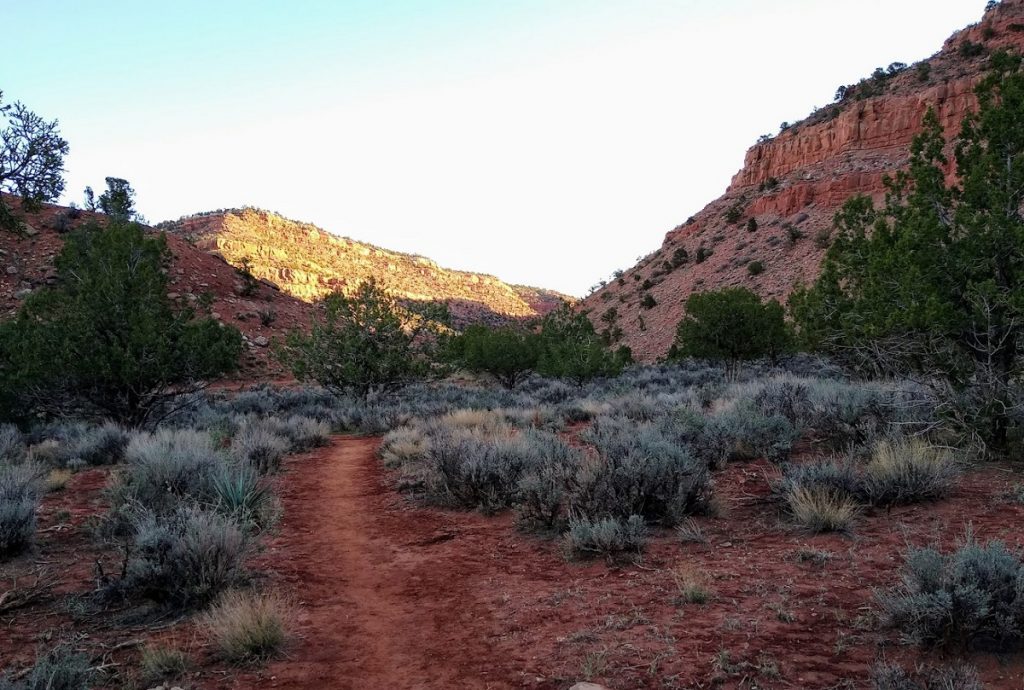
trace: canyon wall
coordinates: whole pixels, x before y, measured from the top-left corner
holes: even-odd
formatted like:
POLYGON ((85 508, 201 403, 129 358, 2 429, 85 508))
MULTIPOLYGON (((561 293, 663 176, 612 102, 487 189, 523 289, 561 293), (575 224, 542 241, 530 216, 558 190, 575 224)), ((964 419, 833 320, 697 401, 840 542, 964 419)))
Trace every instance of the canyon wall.
POLYGON ((582 302, 599 330, 610 329, 617 344, 629 345, 637 359, 650 362, 666 354, 690 293, 743 285, 765 297, 784 301, 795 285, 814 281, 828 245, 834 214, 849 197, 863 193, 881 201, 885 190, 883 179, 907 165, 911 140, 919 132, 927 109, 934 108, 947 137, 954 138, 964 117, 977 106, 974 88, 983 75, 991 51, 1006 48, 1024 54, 1024 0, 1003 0, 978 23, 951 36, 939 52, 927 60, 848 87, 847 97, 819 110, 777 135, 752 146, 724 195, 683 224, 667 233, 661 247, 618 275, 582 302))

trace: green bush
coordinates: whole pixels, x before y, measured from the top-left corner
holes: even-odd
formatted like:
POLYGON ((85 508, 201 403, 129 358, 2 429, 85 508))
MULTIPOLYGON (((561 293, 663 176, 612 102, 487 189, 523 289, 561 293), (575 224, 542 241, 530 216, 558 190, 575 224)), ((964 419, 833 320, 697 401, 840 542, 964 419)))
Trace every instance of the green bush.
POLYGON ((640 306, 645 309, 650 309, 656 306, 657 302, 653 296, 649 293, 644 293, 644 294, 640 302, 640 306))
POLYGON ((352 296, 335 291, 318 304, 310 331, 294 328, 276 351, 277 357, 301 381, 315 381, 336 396, 343 396, 349 393, 364 397, 406 384, 428 375, 438 323, 447 320, 443 310, 435 305, 423 306, 418 313, 401 304, 372 279, 360 284, 352 296))
POLYGON ((765 268, 763 263, 758 260, 754 260, 747 264, 747 270, 749 275, 754 276, 759 275, 764 272, 765 268))
POLYGON ((678 324, 675 340, 669 358, 695 357, 725 361, 730 377, 736 375, 740 362, 765 357, 775 357, 789 350, 792 345, 791 331, 785 321, 782 307, 774 300, 764 304, 756 294, 745 288, 726 288, 719 291, 691 294, 686 303, 686 315, 678 324))
POLYGON ((537 334, 526 330, 508 327, 494 329, 481 325, 475 325, 467 328, 450 342, 447 348, 448 358, 471 371, 487 373, 495 377, 502 385, 511 390, 532 371, 536 369, 541 350, 541 341, 537 334))
POLYGON ((1024 564, 1019 553, 1011 552, 1001 542, 993 541, 981 546, 969 532, 965 541, 954 553, 944 554, 934 548, 913 548, 907 555, 901 584, 878 595, 885 622, 900 631, 908 640, 930 647, 1003 651, 1020 649, 1024 643, 1024 564))
POLYGON ((130 426, 151 425, 161 417, 169 400, 198 387, 201 382, 235 370, 243 346, 239 331, 210 319, 199 319, 190 311, 176 311, 167 296, 169 282, 164 269, 172 257, 163 236, 148 236, 139 224, 112 221, 106 228, 94 226, 69 234, 55 262, 59 279, 54 287, 36 290, 26 300, 15 318, 0 325, 0 402, 6 402, 11 418, 37 412, 57 416, 72 412, 110 418, 130 426))

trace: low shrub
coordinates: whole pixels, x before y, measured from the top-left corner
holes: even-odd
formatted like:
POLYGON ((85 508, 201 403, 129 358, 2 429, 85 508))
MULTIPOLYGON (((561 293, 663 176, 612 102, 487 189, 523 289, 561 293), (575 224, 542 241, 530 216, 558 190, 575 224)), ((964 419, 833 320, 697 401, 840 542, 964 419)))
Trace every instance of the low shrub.
POLYGON ((243 574, 243 560, 246 553, 246 538, 234 521, 215 512, 192 507, 185 507, 170 515, 159 516, 151 512, 144 512, 136 518, 129 550, 129 558, 124 579, 114 584, 123 594, 143 596, 158 602, 185 607, 204 605, 225 590, 238 583, 243 574))
POLYGON ((238 460, 250 465, 262 474, 276 472, 280 467, 282 459, 292 448, 292 444, 289 439, 273 431, 266 425, 258 423, 248 423, 239 428, 231 443, 231 454, 238 460))
POLYGON ((107 422, 99 426, 90 427, 76 438, 72 440, 64 450, 64 454, 67 458, 79 460, 90 466, 113 464, 120 462, 124 459, 127 446, 131 438, 131 433, 121 426, 113 422, 107 422))
POLYGON ((885 623, 897 629, 910 641, 930 647, 1003 651, 1020 649, 1024 644, 1024 566, 1020 553, 1012 552, 1000 541, 991 541, 984 545, 979 544, 969 532, 963 544, 954 552, 945 554, 934 548, 913 548, 907 554, 901 584, 877 595, 885 623))
POLYGON ((718 468, 730 461, 750 460, 762 457, 774 462, 784 461, 788 457, 798 437, 798 432, 786 418, 778 414, 767 416, 754 408, 750 402, 740 400, 730 408, 709 417, 693 412, 681 414, 667 421, 663 428, 680 442, 688 444, 696 455, 713 467, 718 468))
POLYGON ((260 530, 272 525, 277 515, 277 505, 270 487, 254 468, 248 465, 224 466, 213 478, 213 488, 218 511, 234 520, 240 525, 260 530))
POLYGON ((568 490, 568 513, 593 519, 611 517, 626 519, 632 515, 639 515, 649 523, 673 526, 688 515, 706 513, 711 500, 712 484, 707 466, 691 454, 686 447, 676 444, 651 425, 639 425, 602 416, 582 435, 597 449, 598 457, 582 463, 572 478, 568 490))
POLYGON ((939 499, 949 494, 959 474, 959 470, 949 451, 929 445, 918 439, 904 439, 893 441, 881 441, 873 448, 868 462, 861 468, 852 463, 829 460, 784 467, 782 477, 773 487, 776 494, 786 499, 799 489, 830 493, 860 503, 876 506, 887 506, 908 504, 939 499))
POLYGON ((184 675, 188 668, 188 658, 185 653, 180 650, 168 647, 147 645, 143 647, 140 655, 139 668, 141 679, 146 685, 154 685, 163 680, 173 679, 184 675))
POLYGON ((789 510, 795 522, 813 532, 844 532, 849 530, 858 512, 858 506, 854 500, 840 493, 826 489, 798 487, 787 494, 786 499, 789 510))
POLYGON ((975 669, 965 665, 933 667, 919 667, 911 672, 899 665, 882 662, 872 668, 871 678, 874 690, 983 690, 984 686, 980 680, 975 669))
POLYGON ((670 573, 677 591, 676 604, 697 604, 702 605, 708 603, 714 594, 707 585, 705 577, 692 568, 684 567, 678 567, 670 571, 670 573))
POLYGON ((520 480, 515 506, 518 526, 523 530, 544 533, 553 533, 563 530, 567 523, 567 509, 566 492, 573 473, 579 465, 580 461, 579 453, 567 448, 565 457, 559 458, 528 473, 520 480))
POLYGON ((27 451, 26 443, 24 437, 17 427, 11 424, 0 424, 0 463, 11 464, 19 464, 26 459, 27 451))
POLYGON ((0 465, 0 558, 10 557, 22 552, 31 545, 36 529, 37 512, 45 474, 38 466, 26 463, 21 465, 0 465))
POLYGON ((559 462, 559 458, 568 453, 566 444, 552 434, 529 429, 516 436, 502 436, 491 438, 475 431, 457 430, 434 434, 431 438, 424 469, 427 498, 439 504, 468 508, 477 508, 485 512, 493 512, 511 506, 518 496, 520 482, 529 471, 559 462))
POLYGON ((611 517, 602 518, 592 521, 588 518, 570 519, 568 531, 565 536, 566 553, 569 557, 577 560, 602 556, 609 560, 619 560, 625 557, 634 557, 643 551, 646 544, 646 527, 642 516, 634 515, 625 520, 611 517))
POLYGON ((140 505, 156 515, 175 511, 183 500, 207 503, 214 499, 213 481, 223 463, 223 458, 216 449, 209 433, 190 430, 162 429, 154 433, 137 434, 130 441, 125 451, 126 469, 112 491, 112 504, 115 510, 126 505, 140 505))
POLYGON ((288 638, 287 629, 290 616, 287 606, 281 598, 273 595, 256 595, 237 592, 226 593, 203 617, 202 624, 223 659, 236 663, 266 660, 278 654, 283 648, 288 638))
POLYGON ((389 469, 396 469, 405 465, 423 460, 429 448, 429 439, 418 427, 404 426, 389 432, 383 438, 378 453, 385 467, 389 469))
POLYGON ((14 676, 7 674, 0 676, 0 690, 89 690, 92 686, 93 672, 87 655, 76 652, 67 644, 58 646, 39 658, 27 674, 14 676))
POLYGON ((292 415, 286 418, 272 417, 261 420, 260 424, 267 430, 288 440, 291 452, 299 452, 328 445, 331 437, 331 426, 324 421, 299 415, 292 415))
POLYGON ((872 505, 885 506, 906 504, 940 499, 949 494, 960 472, 950 452, 930 445, 919 439, 906 439, 893 442, 884 441, 877 444, 864 471, 861 483, 861 498, 872 505))

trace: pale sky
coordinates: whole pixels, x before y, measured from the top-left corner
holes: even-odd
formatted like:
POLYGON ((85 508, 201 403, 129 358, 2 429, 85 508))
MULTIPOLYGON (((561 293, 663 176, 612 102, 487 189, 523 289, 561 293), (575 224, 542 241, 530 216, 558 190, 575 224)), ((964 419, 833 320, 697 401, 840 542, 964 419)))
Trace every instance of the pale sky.
POLYGON ((0 84, 6 101, 20 100, 45 118, 58 118, 70 147, 65 202, 80 201, 85 185, 102 188, 105 175, 127 178, 137 191, 137 207, 152 222, 215 208, 255 205, 393 250, 423 254, 448 267, 492 273, 505 280, 583 295, 589 286, 659 246, 665 233, 723 192, 756 138, 831 101, 835 89, 894 61, 911 62, 935 53, 949 33, 981 18, 985 0, 308 0, 0 1, 4 48, 0 84))

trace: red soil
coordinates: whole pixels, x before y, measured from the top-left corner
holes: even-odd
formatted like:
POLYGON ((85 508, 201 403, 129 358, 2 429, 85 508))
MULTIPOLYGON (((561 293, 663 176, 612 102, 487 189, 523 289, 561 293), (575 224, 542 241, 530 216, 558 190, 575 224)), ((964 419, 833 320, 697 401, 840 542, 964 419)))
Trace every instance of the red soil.
MULTIPOLYGON (((223 690, 259 687, 290 689, 456 688, 561 690, 589 675, 616 690, 643 688, 787 688, 867 690, 870 665, 879 658, 937 663, 943 659, 904 645, 874 622, 872 590, 896 583, 906 545, 936 542, 950 548, 971 524, 980 539, 1000 538, 1016 549, 1024 548, 1024 506, 1003 497, 1024 480, 1019 470, 987 464, 967 474, 953 497, 940 502, 862 516, 851 537, 803 535, 789 527, 766 498, 772 466, 765 462, 732 465, 718 474, 716 491, 725 509, 720 517, 698 519, 709 543, 680 543, 671 532, 658 533, 639 563, 613 568, 603 562, 567 563, 558 543, 516 532, 511 514, 494 517, 418 506, 393 490, 375 455, 377 438, 343 438, 327 448, 290 458, 277 483, 285 514, 280 527, 251 565, 265 588, 286 594, 295 604, 294 640, 283 657, 262 668, 236 669, 217 661, 205 638, 188 619, 139 617, 133 608, 74 616, 73 597, 94 588, 94 562, 103 558, 108 573, 117 568, 117 555, 99 549, 89 534, 89 519, 105 511, 106 468, 78 473, 65 491, 47 495, 41 514, 38 544, 31 553, 0 566, 0 593, 28 584, 40 571, 54 586, 42 599, 0 615, 0 669, 20 670, 59 639, 69 639, 115 676, 105 687, 121 687, 137 668, 139 647, 152 642, 184 648, 194 665, 180 687, 223 690), (672 572, 681 567, 703 577, 713 596, 706 605, 680 603, 672 572), (831 553, 823 566, 797 560, 801 548, 831 553)), ((966 660, 980 668, 989 689, 1024 688, 1024 655, 973 654, 966 660)))
MULTIPOLYGON (((734 464, 720 475, 718 491, 726 508, 723 517, 701 520, 709 544, 681 544, 669 533, 658 535, 639 564, 612 569, 602 562, 575 565, 562 559, 558 544, 515 532, 511 516, 495 517, 418 507, 391 490, 374 454, 378 440, 359 437, 293 460, 281 484, 285 520, 258 565, 271 571, 271 585, 290 593, 297 602, 296 640, 286 657, 260 670, 206 686, 221 688, 565 688, 589 674, 615 688, 867 688, 870 664, 881 657, 914 663, 922 657, 873 624, 872 589, 896 582, 905 545, 937 542, 950 547, 971 523, 980 539, 999 538, 1020 549, 1024 507, 1001 498, 1021 477, 991 465, 967 475, 954 497, 937 504, 910 507, 862 517, 852 538, 830 535, 810 537, 788 528, 765 498, 769 463, 734 464), (678 604, 672 569, 687 567, 703 577, 714 594, 708 605, 678 604), (828 551, 832 556, 822 567, 797 561, 796 553, 804 547, 828 551)), ((981 654, 972 657, 991 688, 1024 688, 1024 664, 1019 656, 1007 660, 981 654)))

